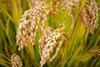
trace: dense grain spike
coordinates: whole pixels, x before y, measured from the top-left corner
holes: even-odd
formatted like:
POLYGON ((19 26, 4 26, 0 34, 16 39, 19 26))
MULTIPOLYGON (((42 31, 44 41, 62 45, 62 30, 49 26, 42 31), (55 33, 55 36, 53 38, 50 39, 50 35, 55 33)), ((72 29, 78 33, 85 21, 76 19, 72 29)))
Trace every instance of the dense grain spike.
POLYGON ((20 57, 18 56, 20 55, 14 54, 11 56, 11 67, 22 67, 22 62, 20 57))
POLYGON ((42 2, 40 4, 35 6, 34 8, 30 8, 29 10, 25 11, 25 12, 20 21, 18 29, 16 39, 18 40, 16 41, 18 46, 19 46, 19 50, 25 48, 23 47, 27 47, 29 45, 33 45, 34 46, 36 34, 38 30, 40 24, 42 31, 45 27, 45 23, 46 25, 45 21, 46 23, 48 12, 49 14, 48 5, 46 3, 42 2))
POLYGON ((60 49, 64 40, 64 36, 62 30, 64 28, 59 28, 51 30, 49 28, 46 30, 45 31, 42 37, 41 42, 41 54, 40 52, 41 56, 41 62, 40 60, 41 67, 47 62, 45 61, 49 61, 52 62, 56 57, 57 56, 60 49))
POLYGON ((96 28, 97 24, 97 19, 98 11, 97 4, 95 0, 87 0, 86 4, 83 9, 82 9, 80 14, 81 18, 81 19, 87 28, 90 28, 91 32, 92 31, 96 28))

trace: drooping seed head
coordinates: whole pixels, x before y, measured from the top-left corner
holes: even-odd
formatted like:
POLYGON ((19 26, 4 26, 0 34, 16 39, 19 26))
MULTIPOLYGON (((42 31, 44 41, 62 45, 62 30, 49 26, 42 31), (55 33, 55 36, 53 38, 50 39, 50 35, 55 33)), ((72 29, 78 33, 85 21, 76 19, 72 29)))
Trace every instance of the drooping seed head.
POLYGON ((97 24, 97 19, 98 11, 97 4, 95 0, 87 0, 86 4, 83 9, 82 9, 80 13, 81 19, 87 28, 88 28, 92 31, 96 28, 97 24))
POLYGON ((64 0, 62 4, 62 8, 67 10, 69 16, 72 16, 72 12, 74 8, 79 2, 79 0, 64 0))
POLYGON ((25 48, 23 47, 27 47, 29 45, 33 45, 34 46, 36 34, 38 30, 39 25, 43 31, 43 28, 45 28, 45 23, 46 25, 45 21, 46 22, 49 11, 48 9, 48 5, 46 3, 42 2, 40 4, 35 6, 34 8, 30 8, 30 9, 24 12, 24 14, 21 19, 19 25, 16 37, 17 41, 16 40, 18 47, 19 45, 19 50, 25 48))
POLYGON ((56 28, 58 29, 52 29, 54 30, 49 29, 45 30, 45 31, 42 38, 41 43, 41 62, 40 60, 41 67, 47 62, 45 61, 49 61, 52 62, 54 60, 58 53, 62 45, 64 39, 63 32, 61 30, 63 29, 59 28, 56 28))

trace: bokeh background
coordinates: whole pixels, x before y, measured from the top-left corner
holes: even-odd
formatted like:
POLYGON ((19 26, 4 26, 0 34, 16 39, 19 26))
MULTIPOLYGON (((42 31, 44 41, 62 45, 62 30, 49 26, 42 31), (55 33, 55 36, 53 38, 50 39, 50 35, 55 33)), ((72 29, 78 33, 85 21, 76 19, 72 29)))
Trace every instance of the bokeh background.
MULTIPOLYGON (((23 67, 39 67, 40 65, 40 59, 39 48, 39 44, 36 45, 32 48, 24 49, 20 51, 18 51, 18 46, 16 46, 16 34, 18 27, 19 21, 24 12, 32 7, 34 7, 32 0, 0 0, 0 67, 11 67, 11 55, 16 53, 17 54, 21 57, 23 63, 23 67)), ((92 34, 88 32, 84 32, 84 28, 83 26, 77 18, 77 23, 75 27, 75 31, 73 33, 71 39, 70 37, 66 45, 62 46, 62 48, 59 53, 59 54, 55 60, 56 61, 51 62, 47 62, 45 65, 45 67, 100 67, 100 25, 97 28, 92 34)), ((63 13, 59 12, 61 13, 57 15, 61 17, 55 17, 59 19, 53 20, 53 21, 57 21, 58 23, 50 22, 49 21, 50 26, 54 27, 58 25, 60 23, 58 21, 62 21, 62 17, 61 16, 67 13, 61 12, 63 13)), ((100 24, 100 4, 100 0, 96 0, 98 4, 99 9, 98 18, 98 24, 100 24)), ((69 23, 71 19, 67 14, 67 20, 65 20, 69 23)), ((77 14, 79 5, 75 10, 76 13, 74 15, 78 16, 77 14)), ((47 0, 48 2, 52 0, 47 0)), ((49 20, 51 19, 52 22, 52 20, 52 18, 50 18, 49 20)), ((65 28, 68 29, 70 28, 65 28)))

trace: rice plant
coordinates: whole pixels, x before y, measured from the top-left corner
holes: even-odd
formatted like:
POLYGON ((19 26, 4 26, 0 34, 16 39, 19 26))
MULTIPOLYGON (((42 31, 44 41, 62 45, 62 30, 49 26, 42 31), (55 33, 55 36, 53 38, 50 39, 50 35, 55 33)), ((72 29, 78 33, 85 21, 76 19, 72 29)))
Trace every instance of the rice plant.
POLYGON ((100 67, 100 0, 0 0, 0 67, 100 67))

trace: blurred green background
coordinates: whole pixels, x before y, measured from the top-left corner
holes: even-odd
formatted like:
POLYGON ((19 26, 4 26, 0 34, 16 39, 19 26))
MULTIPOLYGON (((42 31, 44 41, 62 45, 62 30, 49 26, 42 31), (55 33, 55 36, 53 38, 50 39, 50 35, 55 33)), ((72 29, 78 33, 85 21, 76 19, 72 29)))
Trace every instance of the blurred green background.
MULTIPOLYGON (((19 21, 24 12, 25 11, 29 9, 33 5, 31 0, 0 0, 0 67, 11 67, 11 63, 10 59, 11 55, 15 53, 19 55, 21 58, 23 63, 23 67, 39 67, 40 65, 39 45, 37 42, 34 47, 30 47, 29 49, 24 49, 20 51, 18 51, 18 47, 16 45, 16 32, 18 27, 19 21)), ((100 67, 100 0, 97 0, 98 6, 99 6, 98 21, 99 25, 98 27, 93 34, 90 34, 88 30, 87 32, 81 23, 77 17, 76 19, 76 23, 77 21, 73 34, 72 32, 72 37, 70 38, 69 39, 65 45, 63 45, 59 53, 59 54, 56 59, 52 62, 48 62, 43 66, 46 67, 100 67)), ((56 16, 56 20, 52 20, 52 18, 49 19, 50 22, 49 23, 50 26, 54 26, 54 27, 58 25, 60 23, 58 22, 63 20, 61 16, 64 14, 66 14, 66 12, 64 12, 58 11, 61 13, 58 13, 58 17, 57 17, 56 16), (56 23, 50 21, 57 21, 56 23), (58 20, 57 18, 58 18, 60 19, 58 20)), ((75 11, 75 16, 78 16, 79 7, 80 6, 76 7, 74 13, 75 11)), ((67 15, 66 16, 66 22, 69 23, 71 22, 71 18, 67 15)), ((66 32, 69 31, 68 25, 70 25, 71 24, 66 24, 66 32)), ((52 0, 48 0, 48 2, 50 1, 52 0)))

